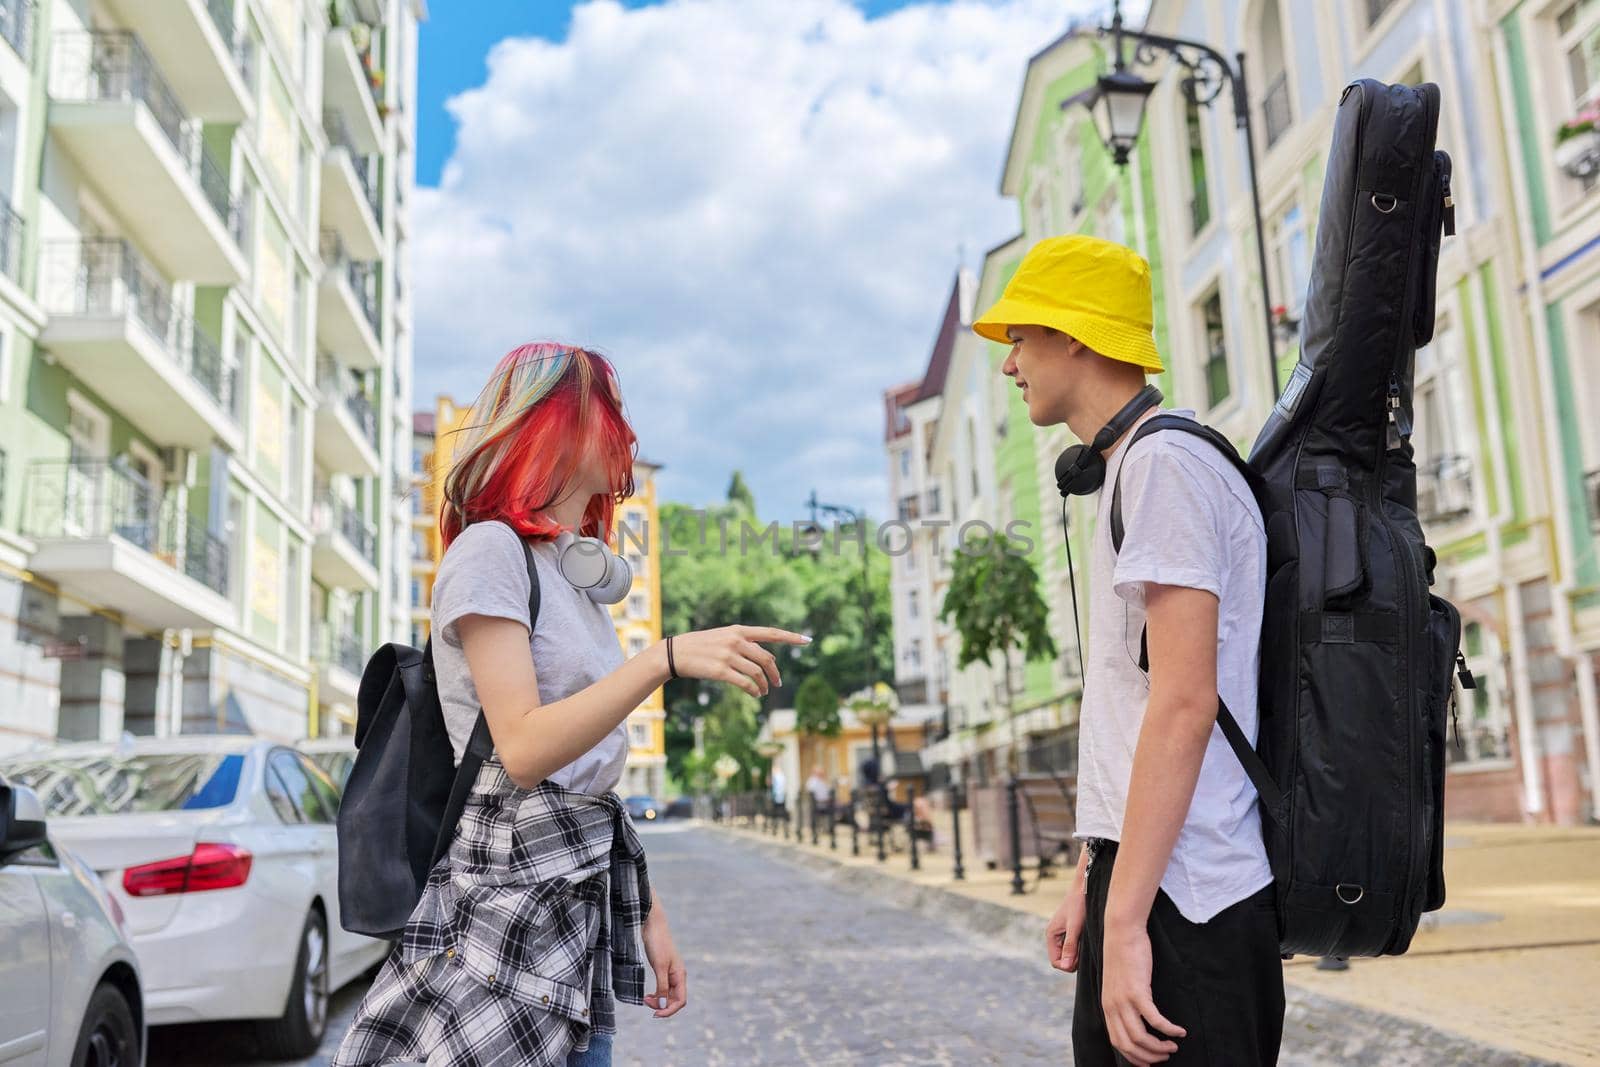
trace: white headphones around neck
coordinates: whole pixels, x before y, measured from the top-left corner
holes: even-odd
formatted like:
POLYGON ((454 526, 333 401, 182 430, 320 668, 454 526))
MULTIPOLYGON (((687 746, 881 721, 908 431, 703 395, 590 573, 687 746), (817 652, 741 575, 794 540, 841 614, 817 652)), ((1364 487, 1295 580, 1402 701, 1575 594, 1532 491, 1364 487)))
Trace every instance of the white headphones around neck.
POLYGON ((633 579, 631 568, 626 559, 612 551, 604 541, 593 537, 581 536, 569 530, 561 533, 555 541, 558 568, 563 577, 576 588, 584 591, 595 602, 608 605, 620 602, 629 594, 633 579))

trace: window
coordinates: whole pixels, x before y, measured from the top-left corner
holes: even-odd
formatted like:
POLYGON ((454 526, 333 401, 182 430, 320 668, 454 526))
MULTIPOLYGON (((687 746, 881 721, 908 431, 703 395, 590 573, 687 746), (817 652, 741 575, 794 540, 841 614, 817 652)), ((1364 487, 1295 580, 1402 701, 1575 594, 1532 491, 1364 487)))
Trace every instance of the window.
POLYGON ((429 559, 425 533, 420 530, 412 530, 411 535, 411 553, 414 560, 425 561, 429 559))
POLYGON ((909 447, 900 450, 898 455, 900 475, 903 479, 911 477, 911 451, 909 447))
POLYGON ((940 512, 941 504, 941 494, 939 485, 934 485, 929 488, 927 492, 927 504, 929 515, 936 515, 940 512))
POLYGON ((1104 198, 1097 207, 1095 228, 1096 234, 1106 240, 1119 244, 1127 244, 1123 213, 1117 196, 1114 192, 1104 198))
POLYGON ((324 824, 333 822, 335 813, 327 809, 322 798, 312 786, 310 779, 296 754, 285 750, 280 750, 271 757, 269 769, 279 780, 285 791, 303 817, 304 821, 324 824))
POLYGON ((629 735, 630 747, 637 750, 648 749, 652 747, 652 731, 649 723, 629 723, 629 735))
POLYGON ((645 619, 650 616, 648 598, 644 593, 632 593, 628 599, 628 616, 633 619, 645 619))
POLYGON ((414 606, 421 606, 424 604, 423 593, 423 584, 420 578, 413 577, 410 581, 409 589, 410 593, 409 603, 414 606))
POLYGON ((628 656, 633 657, 640 655, 647 649, 648 642, 647 638, 641 635, 636 634, 630 636, 628 642, 628 656))
POLYGON ((920 603, 919 592, 915 590, 908 591, 907 602, 907 609, 908 617, 912 619, 917 619, 920 615, 920 603))
POLYGON ((229 573, 228 579, 234 605, 243 616, 245 584, 243 578, 247 552, 241 549, 246 545, 244 522, 244 497, 237 488, 230 487, 227 500, 224 539, 233 547, 228 558, 229 573))
POLYGON ((303 496, 302 486, 304 469, 305 411, 296 395, 290 390, 287 406, 288 415, 286 433, 287 460, 285 466, 285 482, 282 497, 298 510, 303 496))
POLYGON ((627 553, 626 557, 633 576, 639 578, 646 576, 648 571, 646 557, 636 551, 627 553))
POLYGON ((970 417, 966 421, 967 441, 967 459, 970 469, 970 484, 971 496, 975 498, 979 495, 980 489, 978 461, 978 446, 975 420, 970 417))
POLYGON ((1035 169, 1032 174, 1031 189, 1028 196, 1027 227, 1031 238, 1038 239, 1054 235, 1058 232, 1050 190, 1043 171, 1035 169))
POLYGON ((910 521, 919 517, 919 499, 914 493, 901 498, 898 504, 898 518, 902 521, 910 521))
POLYGON ((298 754, 297 758, 314 794, 324 810, 332 816, 336 816, 340 803, 340 790, 328 773, 303 754, 298 754))
POLYGON ((903 569, 906 574, 915 574, 917 570, 917 554, 915 540, 908 544, 905 552, 903 556, 903 569))
POLYGON ((292 825, 299 824, 304 821, 274 760, 268 767, 264 776, 265 789, 270 804, 282 823, 292 825))
MULTIPOLYGON (((1577 0, 1561 9, 1556 16, 1557 50, 1565 59, 1567 87, 1570 93, 1567 113, 1558 117, 1564 120, 1583 110, 1600 96, 1600 3, 1595 0, 1577 0)), ((1583 168, 1575 166, 1574 170, 1583 189, 1587 191, 1600 181, 1600 175, 1591 166, 1586 174, 1583 168)))
POLYGON ((284 603, 285 607, 284 652, 292 658, 299 657, 301 640, 301 623, 305 608, 305 599, 300 590, 302 546, 292 535, 287 540, 286 562, 284 569, 284 603))
POLYGON ((1231 393, 1229 367, 1220 291, 1213 291, 1203 302, 1200 309, 1200 320, 1203 349, 1205 356, 1205 376, 1207 403, 1210 408, 1215 408, 1227 400, 1231 393))
POLYGON ((1274 220, 1269 229, 1276 302, 1288 309, 1296 318, 1303 305, 1309 282, 1309 245, 1305 215, 1298 200, 1274 220))
POLYGON ((1191 234, 1197 234, 1207 226, 1211 217, 1209 202, 1208 179, 1199 105, 1184 96, 1184 120, 1187 139, 1190 194, 1189 208, 1190 212, 1191 234))
POLYGON ((921 638, 913 638, 909 643, 907 650, 907 657, 908 665, 914 669, 920 669, 922 665, 922 642, 921 638))
POLYGON ((1258 23, 1259 51, 1262 67, 1262 83, 1266 88, 1261 101, 1265 130, 1265 146, 1269 149, 1279 141, 1292 124, 1293 118, 1285 59, 1283 28, 1278 0, 1266 0, 1261 6, 1258 23))
POLYGON ((1471 410, 1462 368, 1459 331, 1446 319, 1440 320, 1432 343, 1416 352, 1412 439, 1418 476, 1418 514, 1425 523, 1441 523, 1464 518, 1475 509, 1471 410))
MULTIPOLYGON (((12 337, 8 334, 0 333, 0 403, 5 403, 9 401, 11 396, 12 358, 12 337)), ((0 247, 0 256, 4 255, 4 249, 0 247)))
POLYGON ((1079 121, 1064 121, 1058 128, 1056 145, 1058 181, 1056 185, 1060 195, 1060 202, 1068 220, 1074 219, 1083 210, 1082 175, 1082 143, 1079 121))
POLYGON ((1510 715, 1504 695, 1498 641, 1478 622, 1467 622, 1463 628, 1462 651, 1477 687, 1470 690, 1456 687, 1456 737, 1446 746, 1449 762, 1457 768, 1480 764, 1510 761, 1510 715))

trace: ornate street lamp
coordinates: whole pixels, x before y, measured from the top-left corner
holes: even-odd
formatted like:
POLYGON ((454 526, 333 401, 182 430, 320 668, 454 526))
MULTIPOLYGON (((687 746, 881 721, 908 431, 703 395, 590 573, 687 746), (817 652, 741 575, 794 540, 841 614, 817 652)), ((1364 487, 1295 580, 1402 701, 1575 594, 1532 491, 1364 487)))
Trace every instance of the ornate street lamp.
POLYGON ((1155 85, 1127 68, 1124 40, 1134 43, 1132 61, 1139 65, 1149 65, 1165 54, 1184 68, 1181 90, 1192 103, 1207 107, 1218 97, 1225 81, 1231 85, 1236 127, 1244 132, 1255 226, 1269 375, 1274 401, 1279 397, 1274 305, 1270 295, 1269 277, 1243 52, 1236 53, 1234 66, 1221 53, 1205 43, 1126 29, 1123 22, 1119 0, 1115 0, 1111 25, 1100 29, 1099 35, 1112 37, 1113 71, 1100 77, 1093 88, 1063 102, 1062 109, 1082 104, 1090 109, 1100 136, 1115 163, 1125 167, 1142 128, 1146 105, 1155 85))

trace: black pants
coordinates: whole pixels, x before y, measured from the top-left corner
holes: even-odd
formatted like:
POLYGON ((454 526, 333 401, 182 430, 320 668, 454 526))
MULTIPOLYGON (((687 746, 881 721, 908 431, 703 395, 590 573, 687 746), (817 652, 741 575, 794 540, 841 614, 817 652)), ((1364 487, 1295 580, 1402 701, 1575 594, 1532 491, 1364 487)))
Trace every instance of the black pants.
MULTIPOLYGON (((1276 1064, 1281 1040, 1285 1001, 1271 885, 1226 909, 1204 924, 1194 924, 1183 918, 1169 897, 1159 890, 1148 923, 1152 955, 1152 998, 1158 1011, 1188 1032, 1166 1064, 1247 1067, 1276 1064)), ((1105 909, 1116 851, 1115 842, 1095 842, 1086 885, 1086 918, 1081 944, 1073 1022, 1074 1062, 1079 1067, 1126 1065, 1110 1044, 1101 1003, 1105 909)))

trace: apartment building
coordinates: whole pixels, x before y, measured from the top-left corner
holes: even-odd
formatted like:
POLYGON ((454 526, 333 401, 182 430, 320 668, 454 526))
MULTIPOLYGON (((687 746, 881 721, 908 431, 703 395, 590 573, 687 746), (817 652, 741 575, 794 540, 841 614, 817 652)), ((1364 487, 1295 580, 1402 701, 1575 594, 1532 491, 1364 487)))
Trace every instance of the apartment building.
POLYGON ((427 14, 422 0, 174 0, 0 0, 0 270, 0 672, 0 746, 134 734, 232 730, 286 739, 347 729, 365 652, 407 630, 408 517, 399 502, 410 485, 410 309, 403 268, 415 129, 416 23, 427 14))

